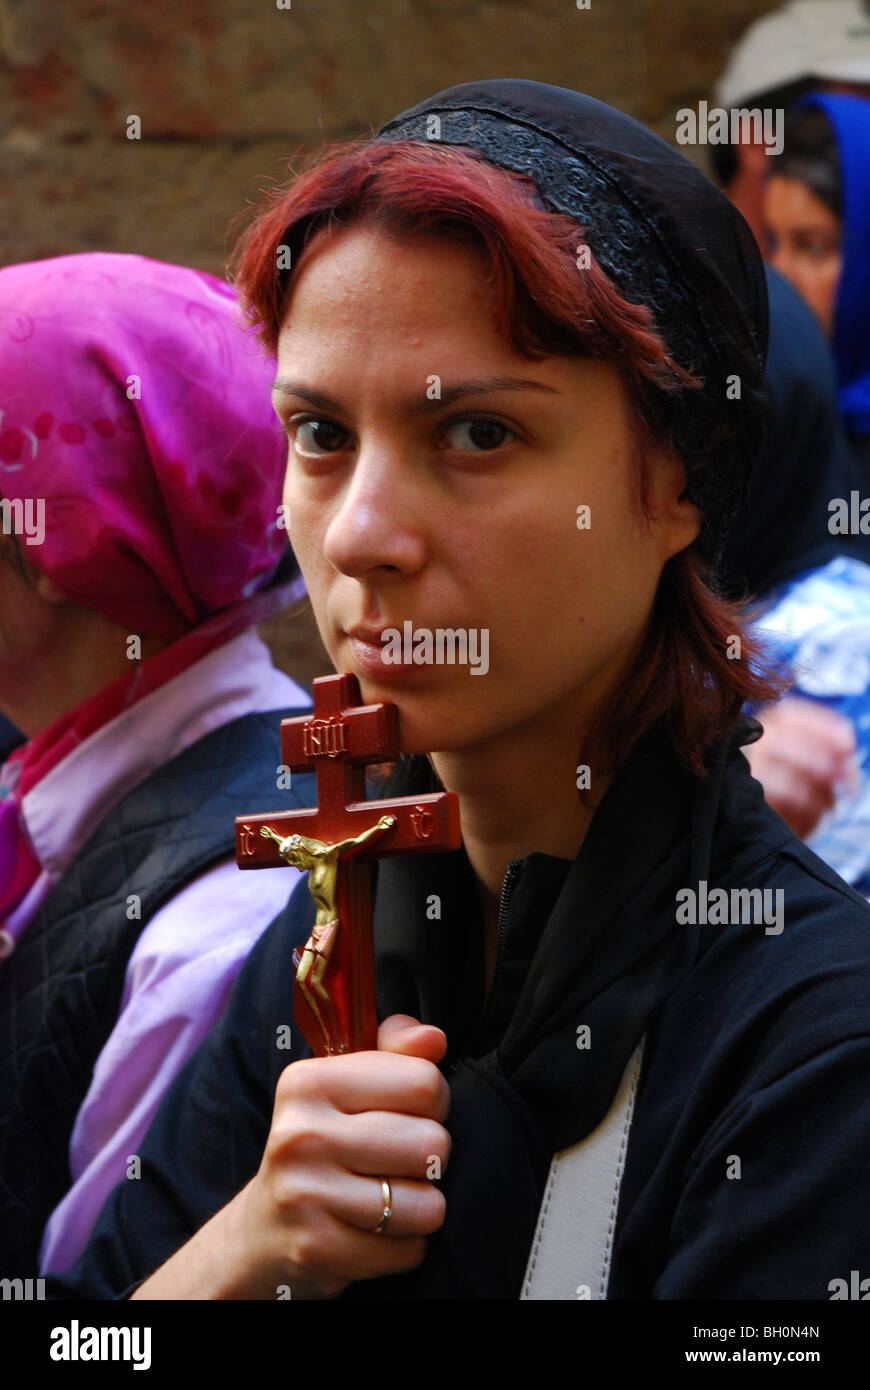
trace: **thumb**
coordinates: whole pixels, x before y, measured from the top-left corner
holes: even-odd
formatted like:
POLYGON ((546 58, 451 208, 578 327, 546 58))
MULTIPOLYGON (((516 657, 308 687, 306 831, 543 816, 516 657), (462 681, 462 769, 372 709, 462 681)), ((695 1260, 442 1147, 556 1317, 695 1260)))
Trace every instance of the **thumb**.
POLYGON ((378 1028, 378 1050, 423 1058, 436 1064, 444 1057, 447 1049, 447 1039, 443 1031, 433 1025, 426 1025, 407 1015, 398 1014, 388 1017, 378 1028))

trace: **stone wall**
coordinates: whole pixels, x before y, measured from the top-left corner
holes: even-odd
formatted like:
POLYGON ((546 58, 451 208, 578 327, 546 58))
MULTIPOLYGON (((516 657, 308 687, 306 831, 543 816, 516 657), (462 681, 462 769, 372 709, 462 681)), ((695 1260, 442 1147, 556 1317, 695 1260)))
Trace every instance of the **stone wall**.
POLYGON ((709 93, 733 41, 751 19, 776 5, 762 0, 592 0, 581 10, 572 0, 334 0, 261 0, 0 0, 0 263, 93 249, 133 251, 219 273, 227 255, 227 224, 266 181, 284 178, 292 154, 326 140, 358 135, 441 87, 483 76, 520 76, 577 88, 621 107, 672 139, 676 109, 709 93), (127 139, 129 117, 141 120, 141 140, 127 139))

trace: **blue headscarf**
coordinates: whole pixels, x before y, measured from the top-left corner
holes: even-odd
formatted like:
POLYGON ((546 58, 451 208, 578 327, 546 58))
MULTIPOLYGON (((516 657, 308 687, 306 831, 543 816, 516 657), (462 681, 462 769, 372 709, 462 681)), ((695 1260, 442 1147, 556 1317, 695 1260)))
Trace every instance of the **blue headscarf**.
POLYGON ((832 350, 837 368, 840 406, 848 429, 854 434, 870 437, 870 100, 850 95, 811 93, 801 99, 799 105, 814 105, 824 110, 832 127, 838 147, 842 193, 842 241, 843 265, 835 309, 832 350))

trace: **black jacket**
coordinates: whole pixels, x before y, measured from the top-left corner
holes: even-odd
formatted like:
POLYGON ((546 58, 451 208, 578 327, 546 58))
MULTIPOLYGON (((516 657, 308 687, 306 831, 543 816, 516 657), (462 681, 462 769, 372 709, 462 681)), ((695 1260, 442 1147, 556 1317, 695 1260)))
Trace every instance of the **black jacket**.
MULTIPOLYGON (((551 1155, 596 1127, 638 1038, 647 1039, 620 1200, 608 1297, 615 1299, 828 1299, 830 1282, 870 1268, 870 907, 801 843, 766 804, 738 746, 746 730, 724 743, 703 783, 679 771, 661 729, 643 741, 601 803, 574 863, 534 853, 511 870, 505 890, 495 980, 483 1010, 483 939, 465 853, 382 862, 377 873, 376 930, 380 1013, 406 1012, 444 1027, 451 1046, 443 1067, 450 1081, 452 1153, 443 1181, 448 1215, 419 1269, 410 1275, 351 1284, 341 1298, 517 1298, 551 1155), (733 921, 717 924, 677 920, 691 884, 697 901, 724 887, 733 921), (730 891, 769 890, 767 920, 736 920, 730 891), (580 1024, 591 1027, 592 1048, 575 1046, 580 1024)), ((277 1049, 278 1027, 291 1021, 290 950, 307 936, 313 912, 303 885, 245 962, 225 1016, 172 1087, 141 1149, 143 1180, 119 1185, 104 1208, 87 1251, 70 1275, 48 1281, 48 1297, 124 1298, 255 1174, 269 1128, 275 1084, 285 1064, 308 1052, 277 1049)))

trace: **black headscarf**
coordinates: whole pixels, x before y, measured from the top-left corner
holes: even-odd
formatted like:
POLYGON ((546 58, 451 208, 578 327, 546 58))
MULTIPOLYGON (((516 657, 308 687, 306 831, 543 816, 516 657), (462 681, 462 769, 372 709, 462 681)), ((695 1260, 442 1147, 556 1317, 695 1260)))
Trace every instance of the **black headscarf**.
POLYGON ((383 125, 377 141, 418 140, 474 148, 491 164, 531 177, 545 205, 576 219, 595 259, 627 300, 648 307, 673 359, 704 382, 703 389, 683 388, 662 393, 666 417, 689 476, 688 495, 705 517, 699 545, 706 559, 715 566, 731 519, 740 505, 764 437, 766 410, 764 363, 767 340, 767 295, 762 259, 746 222, 721 192, 679 152, 626 114, 580 93, 520 78, 460 84, 442 91, 383 125))
POLYGON ((767 375, 771 400, 769 431, 761 462, 753 474, 746 499, 727 538, 718 572, 729 596, 759 595, 804 571, 824 564, 843 553, 870 563, 870 535, 831 535, 829 502, 836 497, 848 500, 852 489, 860 490, 860 470, 840 420, 833 361, 816 319, 797 291, 779 273, 767 268, 770 315, 770 336, 767 360, 767 375))

